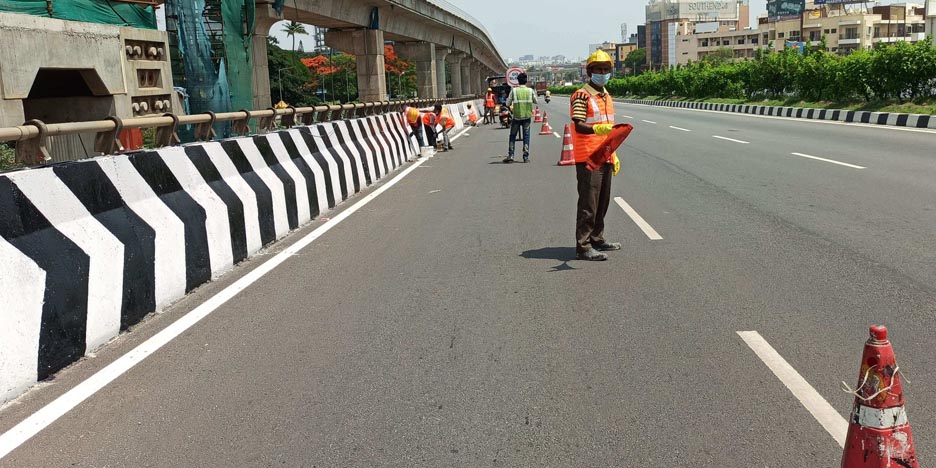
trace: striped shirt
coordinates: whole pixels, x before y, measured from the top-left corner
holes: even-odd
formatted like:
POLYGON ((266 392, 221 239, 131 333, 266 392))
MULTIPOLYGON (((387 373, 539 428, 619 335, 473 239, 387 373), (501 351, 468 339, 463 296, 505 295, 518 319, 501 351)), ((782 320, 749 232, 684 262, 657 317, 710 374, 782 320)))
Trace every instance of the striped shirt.
MULTIPOLYGON (((573 96, 571 103, 571 113, 573 122, 574 121, 586 122, 589 103, 589 99, 587 95, 578 94, 573 96)), ((599 91, 592 87, 590 82, 582 88, 591 95, 596 95, 602 98, 607 91, 604 87, 599 91)))

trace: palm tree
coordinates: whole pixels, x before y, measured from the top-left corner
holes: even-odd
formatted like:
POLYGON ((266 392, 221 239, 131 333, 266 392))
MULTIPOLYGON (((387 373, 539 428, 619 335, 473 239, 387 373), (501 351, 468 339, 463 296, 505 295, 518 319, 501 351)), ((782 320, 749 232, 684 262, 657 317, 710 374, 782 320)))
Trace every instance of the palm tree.
POLYGON ((283 31, 290 37, 292 38, 292 49, 296 54, 296 35, 303 34, 308 34, 308 33, 303 24, 293 21, 291 21, 283 27, 283 31))

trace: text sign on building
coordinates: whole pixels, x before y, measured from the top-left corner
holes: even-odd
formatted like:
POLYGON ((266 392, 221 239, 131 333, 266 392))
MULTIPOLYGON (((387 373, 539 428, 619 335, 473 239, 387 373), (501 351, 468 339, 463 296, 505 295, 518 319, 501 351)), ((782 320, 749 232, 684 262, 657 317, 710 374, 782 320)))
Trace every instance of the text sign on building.
POLYGON ((767 12, 768 16, 771 21, 778 21, 799 18, 805 9, 805 0, 767 0, 767 12))
POLYGON ((837 4, 846 4, 863 3, 867 3, 867 0, 814 0, 814 5, 837 4))

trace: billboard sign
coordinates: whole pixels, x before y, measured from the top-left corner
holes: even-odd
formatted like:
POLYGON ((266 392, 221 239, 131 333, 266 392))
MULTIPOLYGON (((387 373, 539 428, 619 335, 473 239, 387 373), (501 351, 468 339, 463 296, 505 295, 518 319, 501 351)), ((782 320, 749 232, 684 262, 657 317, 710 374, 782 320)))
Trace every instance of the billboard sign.
POLYGON ((646 8, 646 17, 648 22, 678 19, 687 19, 696 21, 705 20, 737 20, 739 16, 738 0, 657 0, 651 2, 646 8))
POLYGON ((767 13, 770 21, 778 21, 799 18, 803 13, 805 9, 805 0, 767 0, 767 13))
POLYGON ((838 4, 846 4, 863 3, 867 3, 867 0, 814 0, 814 5, 838 4))

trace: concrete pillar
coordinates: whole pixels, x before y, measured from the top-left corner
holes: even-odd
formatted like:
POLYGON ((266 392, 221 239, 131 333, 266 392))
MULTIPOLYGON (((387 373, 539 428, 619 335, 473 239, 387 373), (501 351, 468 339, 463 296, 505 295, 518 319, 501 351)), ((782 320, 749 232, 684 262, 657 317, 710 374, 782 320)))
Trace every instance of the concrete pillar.
POLYGON ((417 86, 417 94, 418 98, 427 99, 439 97, 438 90, 436 50, 435 43, 419 42, 417 43, 396 43, 394 47, 396 54, 410 61, 414 62, 416 70, 417 86))
POLYGON ((462 94, 462 70, 461 63, 466 54, 461 53, 453 53, 448 56, 447 62, 451 71, 451 97, 460 97, 462 94))
POLYGON ((461 63, 461 67, 462 89, 460 96, 464 96, 472 94, 471 89, 472 91, 473 86, 470 74, 471 66, 473 59, 469 58, 464 58, 461 63))
POLYGON ((253 97, 253 109, 266 109, 272 106, 271 88, 267 48, 267 40, 271 26, 281 19, 277 17, 271 6, 268 5, 264 7, 258 6, 256 10, 255 23, 255 31, 251 41, 251 54, 253 97))
POLYGON ((471 69, 471 81, 474 87, 472 94, 475 95, 484 94, 486 87, 482 88, 484 85, 483 81, 482 72, 483 65, 479 62, 475 61, 471 69))
POLYGON ((387 100, 387 87, 385 71, 384 50, 384 34, 382 30, 360 29, 356 30, 327 31, 325 37, 325 44, 335 49, 350 53, 356 56, 358 84, 358 99, 362 102, 387 100))
POLYGON ((446 59, 450 53, 450 49, 441 47, 435 47, 436 67, 436 71, 438 98, 443 98, 447 97, 446 63, 446 59))

